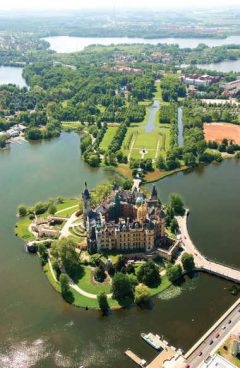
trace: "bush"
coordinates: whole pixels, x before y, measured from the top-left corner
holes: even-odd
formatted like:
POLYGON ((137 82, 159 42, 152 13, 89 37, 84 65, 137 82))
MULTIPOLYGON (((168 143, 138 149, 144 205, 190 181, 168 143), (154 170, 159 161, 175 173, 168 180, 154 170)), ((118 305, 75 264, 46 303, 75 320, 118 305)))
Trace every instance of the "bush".
POLYGON ((36 215, 42 214, 46 212, 48 209, 48 203, 46 202, 38 202, 35 206, 34 210, 36 215))
POLYGON ((172 265, 174 266, 170 266, 167 270, 167 276, 169 280, 173 283, 179 279, 182 275, 182 269, 180 265, 172 265))
POLYGON ((102 293, 98 294, 97 298, 99 306, 99 307, 101 310, 104 316, 105 315, 107 314, 109 310, 109 306, 106 294, 104 292, 100 292, 102 293))
POLYGON ((134 298, 134 302, 139 305, 145 305, 149 303, 151 296, 149 288, 145 285, 137 285, 135 289, 134 298))
POLYGON ((96 268, 94 272, 94 276, 95 280, 99 282, 103 282, 105 280, 106 276, 104 268, 101 266, 100 266, 96 268))
POLYGON ((184 215, 185 211, 184 207, 184 203, 181 196, 177 194, 171 194, 170 197, 170 206, 173 210, 176 216, 177 215, 184 215))
POLYGON ((181 258, 181 260, 184 270, 188 272, 192 271, 195 267, 194 259, 193 255, 185 252, 185 254, 184 252, 181 258))
POLYGON ((24 205, 19 205, 18 209, 18 213, 20 217, 25 217, 27 214, 27 207, 24 205))

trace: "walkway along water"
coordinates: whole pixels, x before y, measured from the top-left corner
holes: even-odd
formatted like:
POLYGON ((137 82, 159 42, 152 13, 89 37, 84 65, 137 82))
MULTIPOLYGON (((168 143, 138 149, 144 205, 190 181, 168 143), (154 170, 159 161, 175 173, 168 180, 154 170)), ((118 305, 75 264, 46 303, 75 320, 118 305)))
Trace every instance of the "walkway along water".
POLYGON ((219 277, 236 282, 236 283, 240 283, 240 271, 230 266, 226 266, 214 261, 210 260, 201 254, 200 252, 193 243, 189 235, 187 227, 187 221, 189 213, 189 210, 186 210, 184 217, 178 216, 176 218, 179 225, 179 229, 182 235, 182 241, 184 245, 186 252, 191 253, 194 257, 195 265, 197 270, 211 274, 213 274, 219 277))

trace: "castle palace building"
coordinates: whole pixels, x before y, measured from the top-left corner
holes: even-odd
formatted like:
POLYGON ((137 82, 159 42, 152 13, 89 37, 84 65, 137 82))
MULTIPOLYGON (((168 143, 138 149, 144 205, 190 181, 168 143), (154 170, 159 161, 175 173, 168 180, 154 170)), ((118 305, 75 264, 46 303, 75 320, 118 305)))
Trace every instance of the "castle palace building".
POLYGON ((150 198, 146 198, 145 194, 135 189, 134 191, 127 191, 114 187, 112 194, 101 203, 94 211, 91 207, 91 196, 85 183, 85 189, 82 194, 84 210, 83 212, 85 224, 87 231, 87 238, 88 248, 90 251, 113 250, 125 251, 132 252, 130 251, 150 252, 159 246, 164 235, 165 229, 165 216, 154 185, 150 198))

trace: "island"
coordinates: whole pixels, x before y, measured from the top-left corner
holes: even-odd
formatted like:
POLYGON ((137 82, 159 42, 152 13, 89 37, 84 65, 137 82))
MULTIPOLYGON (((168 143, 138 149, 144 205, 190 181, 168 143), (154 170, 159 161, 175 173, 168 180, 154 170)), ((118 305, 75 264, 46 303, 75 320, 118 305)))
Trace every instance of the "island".
POLYGON ((67 199, 60 198, 44 203, 37 203, 33 208, 27 208, 23 205, 19 205, 18 212, 19 220, 16 226, 16 234, 24 240, 28 251, 39 255, 43 269, 53 287, 59 292, 68 303, 81 307, 90 308, 101 308, 105 314, 111 309, 125 307, 136 303, 142 307, 151 304, 151 296, 158 294, 180 279, 184 271, 192 271, 194 267, 193 256, 183 251, 181 240, 177 237, 178 225, 175 216, 183 216, 185 211, 181 197, 176 194, 171 194, 169 205, 163 205, 159 199, 156 187, 152 187, 151 193, 147 193, 145 189, 140 189, 140 179, 135 179, 129 188, 129 182, 125 181, 122 188, 117 182, 100 184, 91 193, 86 183, 80 199, 67 199), (177 258, 182 260, 175 263, 177 258))

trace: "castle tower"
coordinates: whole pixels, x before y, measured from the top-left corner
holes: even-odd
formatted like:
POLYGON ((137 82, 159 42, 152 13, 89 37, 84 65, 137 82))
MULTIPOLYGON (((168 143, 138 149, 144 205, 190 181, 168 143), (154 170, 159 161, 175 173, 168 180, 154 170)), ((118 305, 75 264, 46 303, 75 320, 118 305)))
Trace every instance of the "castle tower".
POLYGON ((91 210, 91 196, 87 186, 87 184, 85 181, 85 189, 82 193, 83 205, 83 213, 84 225, 86 226, 87 217, 89 213, 91 210))
POLYGON ((158 200, 158 195, 157 190, 154 184, 153 187, 151 195, 151 198, 150 199, 155 201, 158 200))

